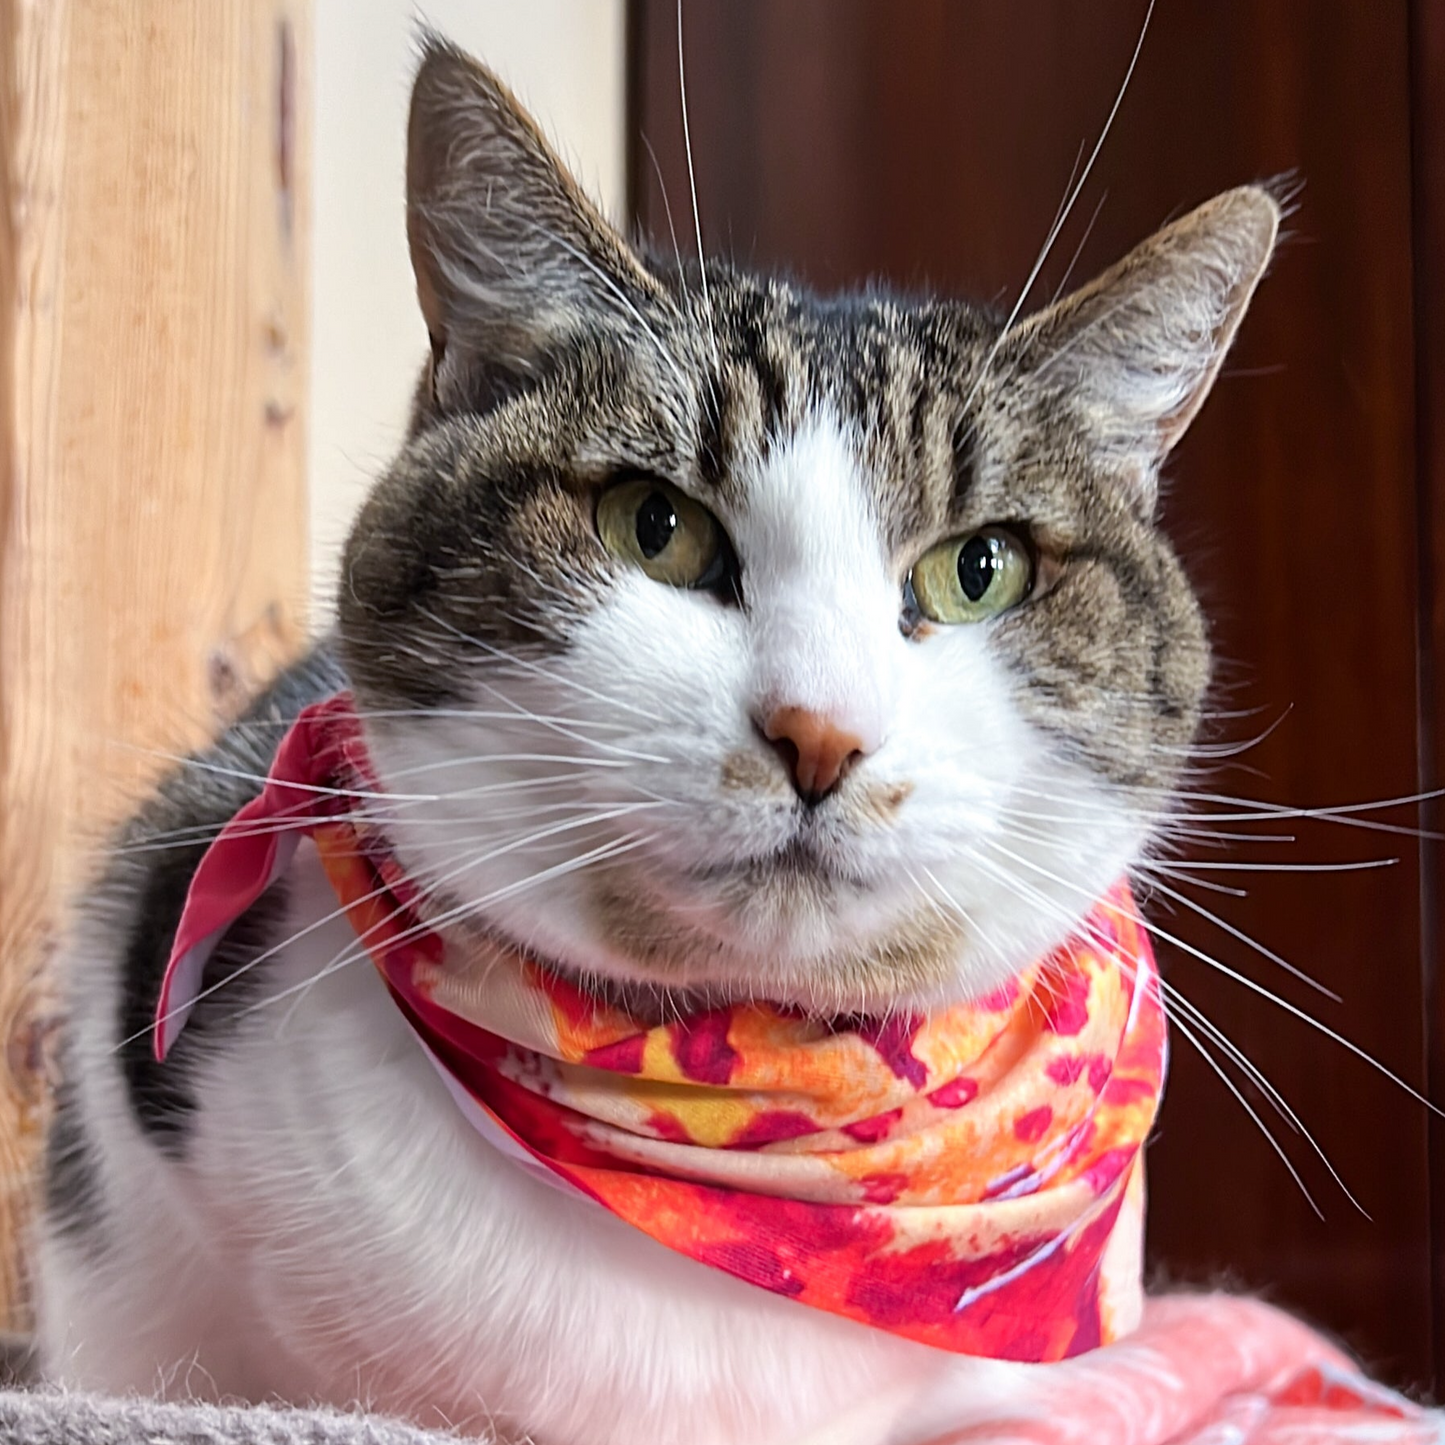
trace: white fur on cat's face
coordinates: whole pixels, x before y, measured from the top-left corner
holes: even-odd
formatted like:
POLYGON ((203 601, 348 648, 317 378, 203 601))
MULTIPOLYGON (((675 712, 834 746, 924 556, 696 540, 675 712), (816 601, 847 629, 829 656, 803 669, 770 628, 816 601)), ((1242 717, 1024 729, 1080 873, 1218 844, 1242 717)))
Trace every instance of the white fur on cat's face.
POLYGON ((399 797, 387 834, 445 917, 466 918, 573 971, 637 984, 797 1003, 814 1012, 882 1011, 986 992, 1059 941, 1134 859, 1188 752, 1208 674, 1207 638, 1189 583, 1153 520, 1157 468, 1204 400, 1274 243, 1280 208, 1259 189, 1232 191, 1169 226, 1092 284, 1008 328, 975 306, 866 293, 831 299, 718 262, 696 267, 640 254, 591 205, 503 86, 456 51, 435 46, 418 76, 408 130, 408 237, 431 348, 403 450, 373 491, 348 540, 337 636, 384 780, 399 797), (717 513, 741 566, 741 606, 652 582, 607 551, 591 511, 603 486, 644 475, 680 488, 717 513), (970 625, 900 629, 906 574, 927 547, 991 524, 1014 525, 1059 574, 1008 617, 970 625), (778 707, 821 713, 868 754, 816 808, 801 804, 760 729, 778 707))
POLYGON ((742 564, 747 610, 627 572, 558 656, 508 658, 478 643, 472 709, 369 720, 368 729, 381 778, 401 797, 391 830, 403 861, 436 890, 441 906, 572 970, 616 979, 797 1003, 816 1012, 872 1011, 987 993, 1057 941, 1138 854, 1146 825, 1092 774, 1063 760, 1013 703, 1009 672, 989 647, 988 623, 935 628, 912 640, 900 630, 903 576, 886 551, 855 442, 829 414, 817 414, 729 489, 748 503, 731 512, 722 496, 709 496, 742 564), (785 705, 817 711, 862 741, 865 756, 821 805, 803 807, 756 721, 785 705))

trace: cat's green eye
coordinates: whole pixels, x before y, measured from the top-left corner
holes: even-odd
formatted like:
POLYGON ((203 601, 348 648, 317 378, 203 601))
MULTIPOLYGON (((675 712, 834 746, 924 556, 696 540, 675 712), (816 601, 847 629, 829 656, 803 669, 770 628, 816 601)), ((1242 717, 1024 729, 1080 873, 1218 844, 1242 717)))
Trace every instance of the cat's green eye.
POLYGON ((634 479, 614 485, 598 497, 597 526, 600 537, 611 552, 638 567, 656 581, 683 588, 706 587, 720 580, 725 567, 725 547, 721 525, 705 508, 667 483, 651 479, 634 479))
POLYGON ((934 622, 954 624, 982 621, 1015 606, 1030 594, 1034 569, 1028 552, 1016 537, 1001 527, 988 527, 964 537, 954 538, 933 548, 915 564, 910 580, 919 611, 934 622))

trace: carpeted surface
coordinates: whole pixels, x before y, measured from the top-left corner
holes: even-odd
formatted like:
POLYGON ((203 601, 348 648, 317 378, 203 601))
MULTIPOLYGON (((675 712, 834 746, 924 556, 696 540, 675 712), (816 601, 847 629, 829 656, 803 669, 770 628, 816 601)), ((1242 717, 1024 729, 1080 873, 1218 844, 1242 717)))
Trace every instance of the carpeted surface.
POLYGON ((457 1445, 457 1436, 424 1430, 374 1416, 322 1410, 301 1410, 251 1406, 219 1406, 197 1403, 165 1403, 147 1399, 113 1399, 77 1393, 0 1389, 0 1441, 5 1445, 457 1445))

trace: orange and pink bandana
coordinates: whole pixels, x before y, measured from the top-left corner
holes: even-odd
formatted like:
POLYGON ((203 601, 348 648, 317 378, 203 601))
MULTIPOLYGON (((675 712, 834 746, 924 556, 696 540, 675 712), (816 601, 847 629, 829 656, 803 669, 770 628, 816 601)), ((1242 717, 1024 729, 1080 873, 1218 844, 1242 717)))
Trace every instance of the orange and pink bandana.
POLYGON ((1071 939, 996 993, 931 1015, 821 1021, 765 1004, 711 1008, 660 1026, 640 1022, 506 946, 451 951, 425 924, 417 893, 376 828, 357 816, 357 800, 380 797, 349 694, 308 707, 284 739, 262 794, 240 810, 210 847, 194 876, 157 1007, 155 1049, 163 1059, 199 993, 206 959, 217 940, 287 866, 301 837, 311 838, 359 939, 465 1115, 495 1146, 545 1181, 589 1199, 676 1251, 797 1301, 954 1352, 1035 1363, 1068 1358, 1128 1334, 1141 1318, 1142 1152, 1158 1106, 1166 1059, 1165 1019, 1150 947, 1125 883, 1099 901, 1071 939))

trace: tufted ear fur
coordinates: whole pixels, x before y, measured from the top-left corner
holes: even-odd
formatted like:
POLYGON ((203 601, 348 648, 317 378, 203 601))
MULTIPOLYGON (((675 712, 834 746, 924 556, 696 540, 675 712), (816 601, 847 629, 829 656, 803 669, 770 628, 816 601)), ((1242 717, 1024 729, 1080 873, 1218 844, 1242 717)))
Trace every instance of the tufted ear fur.
POLYGON ((494 74, 442 39, 427 32, 412 93, 407 136, 407 231, 418 297, 432 343, 431 369, 417 400, 420 408, 483 410, 517 388, 544 366, 547 352, 581 330, 604 325, 657 286, 635 255, 580 188, 510 91, 494 74))
POLYGON ((1048 401, 1072 410, 1094 447, 1136 487, 1144 510, 1152 510, 1156 498, 1158 465, 1178 441, 1206 399, 1275 244, 1281 213, 1278 202, 1261 187, 1242 187, 1220 195, 1156 233, 1098 279, 1023 323, 1012 343, 1022 347, 1021 383, 1048 401))

